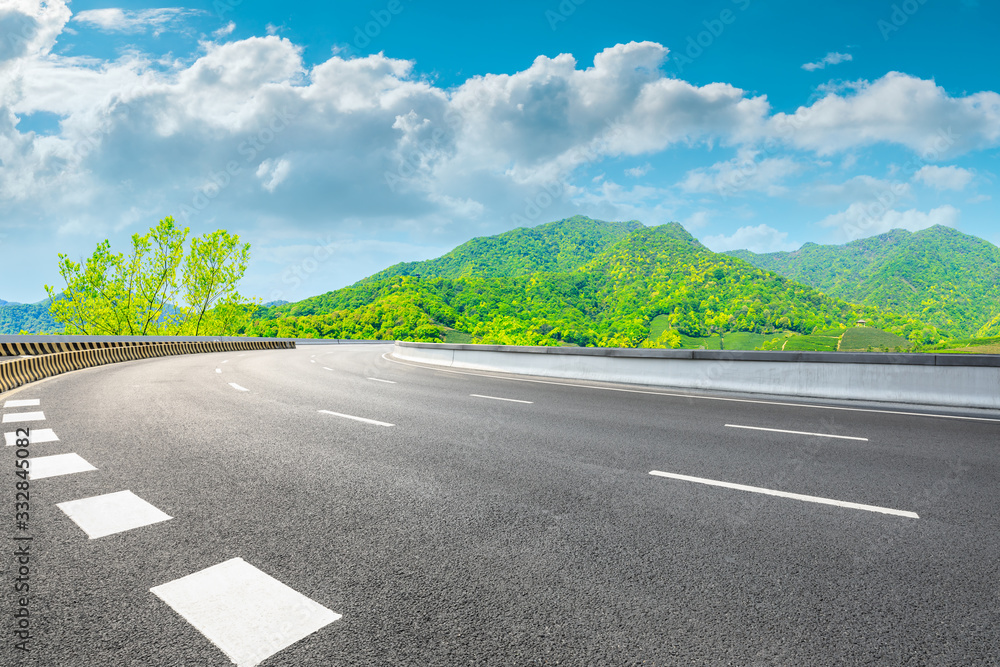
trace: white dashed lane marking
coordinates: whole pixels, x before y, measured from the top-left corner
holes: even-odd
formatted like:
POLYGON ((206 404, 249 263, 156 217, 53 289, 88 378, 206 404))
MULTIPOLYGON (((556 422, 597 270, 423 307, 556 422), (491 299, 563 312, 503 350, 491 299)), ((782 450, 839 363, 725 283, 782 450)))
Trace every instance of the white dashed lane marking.
POLYGON ((131 492, 127 490, 119 492, 70 501, 56 504, 59 508, 83 530, 87 533, 90 539, 94 539, 171 519, 171 517, 131 492))
POLYGON ((235 389, 239 391, 248 392, 249 390, 235 383, 229 383, 230 386, 235 389))
MULTIPOLYGON (((51 429, 37 429, 31 428, 29 435, 29 443, 33 444, 51 442, 60 440, 51 429)), ((4 432, 6 446, 14 446, 18 438, 17 431, 12 432, 4 432)))
POLYGON ((387 383, 395 384, 397 382, 393 381, 371 377, 369 377, 365 379, 367 379, 380 382, 387 383))
POLYGON ((534 402, 524 400, 505 398, 483 395, 474 394, 470 394, 470 396, 475 397, 504 401, 522 403, 527 404, 531 404, 534 402))
POLYGON ((222 373, 222 372, 221 368, 216 368, 215 371, 217 373, 222 373))
POLYGON ((912 518, 920 518, 917 514, 912 512, 819 497, 792 493, 726 482, 653 470, 649 474, 651 475, 745 491, 775 496, 803 501, 882 513, 912 518))
POLYGON ((29 476, 31 480, 35 480, 57 476, 97 470, 97 468, 75 453, 69 453, 33 458, 29 458, 29 476))
POLYGON ((219 648, 233 662, 241 667, 253 667, 273 655, 342 617, 338 614, 312 600, 239 558, 235 558, 149 590, 219 648))
POLYGON ((40 399, 12 399, 5 402, 3 407, 5 408, 27 407, 40 405, 40 399))
POLYGON ((803 432, 788 430, 759 427, 739 425, 729 424, 725 424, 726 427, 788 434, 811 436, 860 441, 868 442, 868 438, 861 437, 837 435, 809 432, 803 432))
POLYGON ((333 371, 333 369, 328 367, 323 367, 324 369, 329 371, 333 371))
POLYGON ((45 420, 44 412, 39 411, 37 412, 9 413, 3 415, 2 423, 12 423, 34 421, 40 421, 45 420))
POLYGON ((366 418, 344 414, 326 410, 319 410, 320 413, 362 422, 388 427, 394 426, 394 424, 388 423, 366 418))

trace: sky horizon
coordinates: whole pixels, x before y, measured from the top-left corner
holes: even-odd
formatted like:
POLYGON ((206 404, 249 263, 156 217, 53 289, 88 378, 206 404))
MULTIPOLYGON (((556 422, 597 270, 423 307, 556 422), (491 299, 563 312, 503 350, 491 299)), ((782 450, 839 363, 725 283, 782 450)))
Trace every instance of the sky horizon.
POLYGON ((61 288, 56 254, 85 259, 104 238, 125 253, 131 237, 170 215, 197 235, 222 227, 252 244, 252 260, 240 289, 246 296, 294 301, 342 287, 398 262, 435 258, 470 239, 580 214, 599 219, 682 224, 711 250, 793 251, 805 243, 842 243, 900 228, 916 231, 940 223, 1000 245, 995 184, 1000 145, 999 45, 1000 7, 975 0, 848 1, 805 7, 787 0, 713 0, 701 3, 570 0, 547 2, 510 1, 500 10, 466 3, 401 0, 276 5, 256 0, 216 0, 185 3, 8 0, 0 9, 0 280, 0 299, 31 303, 45 298, 44 283, 61 288))

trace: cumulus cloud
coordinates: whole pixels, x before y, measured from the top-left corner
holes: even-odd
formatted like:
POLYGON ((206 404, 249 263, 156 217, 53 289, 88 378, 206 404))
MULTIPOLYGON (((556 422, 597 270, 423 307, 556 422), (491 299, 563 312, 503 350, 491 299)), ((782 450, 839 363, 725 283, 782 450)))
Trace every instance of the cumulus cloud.
POLYGON ((806 63, 801 66, 803 70, 812 71, 823 69, 828 65, 835 65, 844 62, 853 60, 853 56, 850 54, 845 54, 837 52, 830 52, 823 58, 818 61, 810 63, 806 63))
POLYGON ((974 173, 966 169, 954 166, 940 167, 932 165, 927 165, 915 172, 914 179, 939 190, 954 190, 959 191, 964 190, 974 177, 974 173))
POLYGON ((81 11, 73 16, 74 22, 84 24, 108 32, 140 33, 152 29, 156 35, 164 29, 181 22, 188 17, 203 13, 202 11, 173 7, 138 10, 124 10, 120 8, 107 8, 81 11))
POLYGON ((624 172, 626 175, 634 178, 640 178, 648 173, 653 167, 648 163, 644 165, 635 167, 627 169, 624 172))
POLYGON ((230 35, 235 29, 235 24, 232 20, 228 24, 212 32, 213 37, 217 39, 230 35))
POLYGON ((756 253, 764 253, 782 251, 791 251, 797 249, 799 245, 787 241, 788 233, 779 231, 765 224, 754 226, 747 226, 741 227, 731 235, 719 235, 707 236, 701 239, 704 245, 715 252, 720 252, 739 249, 746 249, 756 253))
POLYGON ((768 122, 768 136, 782 139, 792 145, 826 155, 856 147, 882 143, 893 143, 905 146, 929 160, 941 159, 1000 143, 1000 95, 990 90, 954 98, 934 82, 896 72, 891 72, 874 82, 858 81, 846 90, 830 89, 824 97, 807 107, 801 107, 793 114, 777 113, 768 122))
POLYGON ((679 186, 685 191, 702 193, 713 192, 724 197, 749 192, 762 192, 772 196, 778 196, 786 193, 787 189, 782 183, 789 177, 800 172, 803 167, 793 159, 788 157, 762 157, 759 151, 747 149, 740 150, 736 158, 728 161, 716 163, 706 169, 697 169, 689 171, 679 186))
POLYGON ((884 233, 896 228, 912 231, 918 231, 936 225, 955 227, 959 223, 960 211, 952 206, 946 205, 924 212, 914 209, 903 211, 892 209, 887 210, 878 203, 870 204, 856 202, 846 210, 829 216, 819 222, 820 226, 833 228, 839 239, 848 241, 884 233))

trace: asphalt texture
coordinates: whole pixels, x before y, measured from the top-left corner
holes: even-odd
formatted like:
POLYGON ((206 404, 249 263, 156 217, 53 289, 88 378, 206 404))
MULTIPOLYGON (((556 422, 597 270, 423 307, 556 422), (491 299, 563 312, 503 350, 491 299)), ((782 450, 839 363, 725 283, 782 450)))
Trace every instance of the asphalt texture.
MULTIPOLYGON (((14 559, 3 558, 1 665, 219 667, 232 664, 219 648, 148 590, 237 556, 343 617, 263 661, 265 667, 318 665, 1000 665, 1000 422, 756 402, 673 396, 667 390, 615 391, 616 385, 569 386, 482 374, 453 373, 385 360, 391 345, 356 345, 190 355, 127 362, 69 373, 2 395, 4 399, 40 398, 39 409, 60 441, 30 445, 34 456, 76 452, 99 470, 31 481, 30 654, 13 648, 14 559), (94 540, 89 538, 55 504, 127 489, 174 518, 94 540), (916 512, 917 519, 782 498, 649 475, 654 470, 916 512), (860 441, 731 428, 728 424, 868 438, 860 441), (391 423, 390 428, 322 413, 321 409, 391 423)), ((3 503, 14 506, 14 446, 4 454, 3 503)), ((14 511, 4 511, 5 554, 14 550, 14 511)))

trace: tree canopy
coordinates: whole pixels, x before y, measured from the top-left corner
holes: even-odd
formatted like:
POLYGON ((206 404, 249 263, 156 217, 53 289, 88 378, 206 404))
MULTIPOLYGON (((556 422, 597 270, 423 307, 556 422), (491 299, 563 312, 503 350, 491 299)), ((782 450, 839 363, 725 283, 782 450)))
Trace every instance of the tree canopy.
POLYGON ((177 226, 173 218, 166 217, 144 235, 133 234, 130 254, 114 253, 107 239, 99 244, 91 257, 76 263, 64 254, 59 254, 59 271, 66 284, 60 295, 51 285, 44 286, 52 302, 50 308, 53 319, 64 326, 64 333, 91 335, 231 335, 245 330, 257 305, 238 294, 237 284, 245 272, 249 259, 250 243, 240 244, 239 236, 220 229, 191 239, 186 252, 184 248, 191 230, 177 226))

